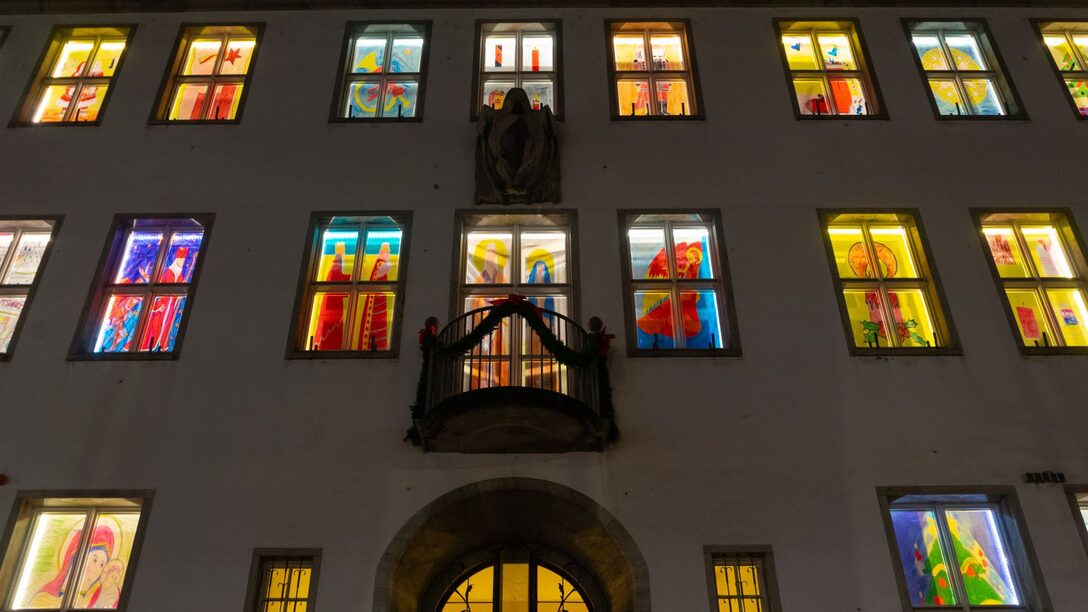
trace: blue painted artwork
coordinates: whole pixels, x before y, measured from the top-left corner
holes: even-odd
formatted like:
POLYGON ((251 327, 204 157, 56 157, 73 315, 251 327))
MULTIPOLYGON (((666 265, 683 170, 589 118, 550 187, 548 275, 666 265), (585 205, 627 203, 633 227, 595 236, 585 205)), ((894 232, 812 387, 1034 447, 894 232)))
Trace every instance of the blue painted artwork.
POLYGON ((140 296, 127 296, 115 295, 109 300, 102 320, 99 335, 93 352, 124 352, 130 350, 139 320, 144 298, 140 296))
POLYGON ((423 37, 395 37, 393 41, 392 54, 390 61, 390 72, 397 73, 420 73, 423 45, 423 37))
POLYGON ((134 231, 129 236, 125 245, 123 255, 114 280, 115 284, 147 284, 150 280, 163 237, 162 232, 148 232, 134 231))

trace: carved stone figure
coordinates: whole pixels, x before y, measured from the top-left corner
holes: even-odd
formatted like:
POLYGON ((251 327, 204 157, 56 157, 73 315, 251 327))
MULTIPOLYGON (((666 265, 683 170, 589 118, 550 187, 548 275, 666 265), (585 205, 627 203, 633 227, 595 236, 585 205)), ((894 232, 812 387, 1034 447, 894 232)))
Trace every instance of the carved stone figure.
POLYGON ((555 117, 548 105, 539 110, 532 109, 526 92, 520 88, 512 88, 506 95, 501 109, 482 108, 479 121, 476 157, 476 202, 502 204, 560 202, 558 142, 555 117))

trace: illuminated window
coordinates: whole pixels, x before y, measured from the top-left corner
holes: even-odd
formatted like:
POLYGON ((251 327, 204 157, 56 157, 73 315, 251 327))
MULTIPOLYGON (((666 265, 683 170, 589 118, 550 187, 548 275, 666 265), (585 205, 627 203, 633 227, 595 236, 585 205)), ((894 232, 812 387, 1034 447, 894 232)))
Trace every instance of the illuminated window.
POLYGON ((913 213, 900 212, 890 213, 878 212, 834 213, 823 211, 821 215, 826 229, 826 241, 846 326, 854 355, 886 350, 927 352, 940 348, 954 347, 954 340, 937 291, 938 287, 932 267, 929 263, 919 226, 913 213))
POLYGON ((430 22, 415 23, 369 23, 349 24, 343 59, 344 78, 339 89, 336 117, 343 120, 387 120, 420 119, 422 115, 424 76, 427 64, 430 22))
POLYGON ((639 22, 608 21, 610 36, 608 54, 610 72, 613 78, 611 94, 614 117, 702 117, 701 99, 695 79, 695 60, 689 25, 687 21, 639 22))
POLYGON ((58 223, 57 219, 0 219, 0 360, 8 358, 13 350, 17 332, 21 325, 22 315, 36 288, 40 270, 52 244, 52 235, 58 223))
POLYGON ((98 283, 100 289, 92 294, 90 314, 77 341, 74 354, 103 356, 131 353, 169 357, 174 355, 183 333, 185 316, 203 259, 200 255, 206 243, 206 234, 210 226, 210 216, 179 218, 154 217, 150 218, 118 217, 112 230, 104 270, 100 273, 98 283))
POLYGON ((321 556, 321 550, 267 549, 255 550, 253 565, 251 571, 249 593, 247 600, 246 612, 306 612, 313 609, 317 587, 317 579, 321 556))
POLYGON ((53 124, 98 123, 114 80, 122 65, 131 29, 126 27, 55 28, 23 105, 17 114, 16 124, 53 124))
POLYGON ((404 256, 406 249, 407 214, 395 213, 381 216, 316 216, 312 222, 306 284, 301 288, 293 338, 295 357, 320 353, 324 356, 367 356, 390 357, 396 355, 400 302, 405 281, 404 256))
POLYGON ((881 498, 904 609, 980 610, 990 608, 1040 611, 1052 609, 1044 600, 1043 588, 1034 583, 1039 575, 1034 561, 1027 553, 1026 534, 1020 531, 1017 518, 1020 514, 1011 495, 962 492, 938 495, 894 492, 887 494, 882 491, 881 498))
POLYGON ((1071 101, 1079 116, 1088 118, 1088 22, 1055 22, 1051 23, 1037 23, 1042 34, 1043 41, 1071 101))
POLYGON ((713 607, 720 612, 769 612, 779 609, 777 601, 777 590, 774 580, 770 549, 750 550, 739 551, 730 547, 719 549, 715 547, 705 547, 711 573, 710 581, 717 606, 713 607))
POLYGON ((1059 212, 992 212, 979 214, 982 237, 990 255, 989 260, 1003 292, 1009 315, 1014 324, 1022 345, 1026 349, 1069 347, 1088 347, 1088 302, 1086 298, 1084 273, 1088 270, 1079 243, 1066 215, 1059 212))
POLYGON ((624 271, 628 289, 625 296, 629 347, 635 352, 663 351, 669 354, 705 354, 719 352, 736 352, 738 348, 731 308, 724 281, 727 272, 719 239, 721 234, 718 214, 712 211, 661 213, 619 211, 625 232, 624 249, 624 271))
POLYGON ((1015 117, 1023 114, 985 26, 981 21, 971 22, 907 22, 910 37, 937 115, 943 117, 1015 117))
POLYGON ((477 115, 481 106, 501 109, 506 94, 511 88, 520 87, 527 93, 532 108, 539 109, 547 106, 557 115, 561 115, 561 82, 559 78, 561 67, 561 55, 558 22, 478 22, 478 53, 476 98, 473 107, 473 116, 477 115))
POLYGON ((146 512, 141 511, 148 498, 110 498, 97 496, 93 498, 22 498, 4 560, 4 576, 13 576, 4 601, 4 610, 50 610, 56 612, 90 609, 125 610, 132 583, 146 512))
POLYGON ((499 560, 474 569, 454 582, 438 606, 437 612, 453 612, 478 611, 485 612, 520 612, 528 610, 555 612, 591 612, 593 609, 581 586, 559 568, 539 562, 529 550, 521 547, 507 547, 502 550, 499 560))
POLYGON ((799 115, 825 117, 854 117, 881 114, 881 106, 866 63, 866 59, 857 24, 853 22, 778 21, 782 52, 787 65, 799 115))
POLYGON ((1076 527, 1087 549, 1088 547, 1088 487, 1083 486, 1067 487, 1066 488, 1073 509, 1076 522, 1076 527))
POLYGON ((197 26, 183 28, 179 45, 170 66, 169 75, 155 115, 158 120, 172 122, 232 122, 239 118, 256 55, 261 31, 261 26, 197 26))

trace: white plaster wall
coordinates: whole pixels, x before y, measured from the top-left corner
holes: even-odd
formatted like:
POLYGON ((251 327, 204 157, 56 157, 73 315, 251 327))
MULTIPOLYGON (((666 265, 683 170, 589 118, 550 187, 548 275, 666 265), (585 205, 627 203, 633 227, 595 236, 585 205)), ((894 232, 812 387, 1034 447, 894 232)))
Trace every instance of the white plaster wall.
MULTIPOLYGON (((1088 18, 1088 10, 735 9, 357 11, 6 17, 13 30, 0 52, 0 118, 13 113, 54 23, 139 23, 101 127, 0 129, 0 214, 59 213, 66 217, 12 362, 0 364, 0 470, 13 480, 0 490, 0 514, 6 514, 17 489, 151 488, 157 493, 131 599, 132 611, 241 610, 253 547, 295 546, 325 549, 317 604, 323 612, 369 610, 378 558, 407 517, 438 496, 471 481, 504 476, 540 477, 575 488, 607 507, 631 532, 649 564, 653 608, 662 612, 703 611, 708 607, 702 551, 704 544, 773 544, 784 611, 889 612, 900 604, 875 492, 876 486, 1014 484, 1024 470, 1061 469, 1075 482, 1088 482, 1085 357, 1024 358, 1018 354, 967 207, 1069 206, 1081 225, 1088 224, 1084 145, 1088 124, 1076 120, 1027 19, 1056 16, 1088 18), (621 335, 611 362, 622 441, 602 454, 470 456, 426 454, 402 441, 420 364, 414 334, 428 314, 448 318, 454 209, 471 207, 474 126, 467 120, 475 18, 563 18, 566 101, 561 135, 564 207, 578 209, 582 315, 601 315, 614 331, 624 326, 616 208, 715 207, 722 211, 744 357, 728 359, 627 359, 621 335), (415 210, 400 360, 286 361, 284 349, 311 210, 415 210), (819 207, 918 207, 963 345, 963 356, 874 359, 849 356, 815 211, 819 207), (179 211, 217 213, 182 354, 177 362, 98 363, 65 361, 113 214, 179 211), (609 121, 603 19, 625 17, 691 17, 707 121, 638 123, 609 121), (1031 120, 956 124, 934 120, 899 19, 906 16, 986 17, 1031 120), (424 123, 344 126, 327 121, 346 20, 434 19, 424 123), (770 19, 775 17, 859 17, 891 119, 871 122, 796 122, 770 19), (242 124, 234 126, 148 126, 147 120, 181 22, 267 21, 242 124)), ((1060 488, 1016 486, 1055 611, 1086 610, 1088 559, 1060 488)))

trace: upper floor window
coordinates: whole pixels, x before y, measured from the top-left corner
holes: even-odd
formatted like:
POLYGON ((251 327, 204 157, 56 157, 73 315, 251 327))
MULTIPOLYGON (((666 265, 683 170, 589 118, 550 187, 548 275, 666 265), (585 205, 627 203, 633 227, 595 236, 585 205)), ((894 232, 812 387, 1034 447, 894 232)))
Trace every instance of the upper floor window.
POLYGON ((124 58, 128 40, 134 27, 72 27, 55 29, 30 87, 26 98, 15 119, 15 124, 54 124, 97 123, 124 58))
POLYGON ((245 612, 306 612, 313 609, 316 598, 317 582, 321 556, 321 551, 312 549, 303 550, 287 549, 259 549, 254 552, 253 564, 251 570, 249 591, 245 612))
POLYGON ((423 89, 429 46, 430 21, 413 23, 349 23, 343 58, 343 79, 339 88, 336 117, 342 120, 418 120, 422 118, 423 89))
POLYGON ((1073 105, 1080 117, 1088 117, 1088 22, 1053 22, 1051 23, 1038 23, 1045 44, 1073 105))
POLYGON ((955 339, 941 299, 935 270, 930 263, 919 222, 914 212, 838 212, 820 211, 827 237, 826 241, 846 330, 853 354, 871 354, 883 351, 902 352, 930 352, 936 349, 955 347, 955 339))
POLYGON ((17 331, 21 327, 22 315, 36 288, 40 270, 52 244, 52 235, 58 223, 58 219, 0 219, 0 360, 8 358, 13 350, 17 331))
POLYGON ((625 232, 624 253, 629 352, 635 354, 663 351, 669 354, 713 354, 717 352, 735 353, 739 350, 731 304, 724 278, 726 274, 724 254, 720 244, 721 229, 718 214, 713 211, 685 212, 620 211, 620 219, 625 232))
POLYGON ((701 98, 696 80, 695 55, 688 21, 635 22, 608 20, 607 24, 610 36, 608 52, 613 117, 702 117, 701 98))
POLYGON ((950 22, 905 22, 936 113, 941 117, 1018 117, 1024 114, 1008 79, 987 28, 982 21, 950 22))
MULTIPOLYGON (((1067 349, 1071 347, 1088 347, 1088 301, 1086 297, 1085 272, 1088 268, 1076 233, 1065 213, 1056 211, 1030 212, 982 212, 978 214, 982 236, 990 255, 989 261, 1004 295, 1008 314, 1019 336, 1021 348, 1033 353, 1036 349, 1067 349)), ((1079 353, 1084 348, 1073 348, 1079 353)))
POLYGON ((1076 522, 1076 527, 1087 549, 1088 547, 1088 487, 1082 486, 1071 487, 1067 485, 1066 490, 1073 509, 1076 522))
POLYGON ((4 575, 12 577, 4 601, 4 610, 42 609, 60 612, 89 609, 125 610, 146 516, 144 508, 149 498, 113 498, 96 495, 92 498, 28 498, 22 497, 3 561, 4 575))
POLYGON ((137 353, 167 357, 174 356, 181 339, 187 306, 194 290, 203 258, 199 257, 204 246, 211 219, 208 214, 195 217, 153 217, 147 218, 117 217, 108 243, 104 269, 99 272, 96 289, 90 297, 89 315, 76 339, 72 355, 137 353))
POLYGON ((777 21, 781 47, 789 73, 799 116, 810 117, 860 117, 881 114, 881 107, 875 85, 871 80, 858 25, 854 22, 777 21))
POLYGON ((716 604, 713 608, 722 612, 768 612, 779 609, 776 584, 774 578, 772 557, 769 547, 762 547, 758 549, 738 549, 734 547, 705 547, 711 574, 710 580, 716 604))
POLYGON ((178 46, 173 57, 155 115, 157 120, 172 122, 233 122, 239 118, 245 96, 245 91, 252 73, 263 25, 210 25, 186 27, 182 29, 178 46))
POLYGON ((313 356, 370 356, 391 357, 397 354, 396 332, 399 328, 400 299, 405 284, 406 239, 409 217, 407 213, 393 213, 388 215, 358 216, 347 215, 315 216, 311 226, 306 281, 300 291, 292 337, 292 357, 313 351, 313 356))
POLYGON ((539 22, 478 22, 477 81, 472 117, 476 117, 482 105, 500 110, 508 90, 519 86, 526 92, 532 108, 539 109, 548 106, 557 115, 561 115, 561 47, 559 43, 559 21, 539 22))

